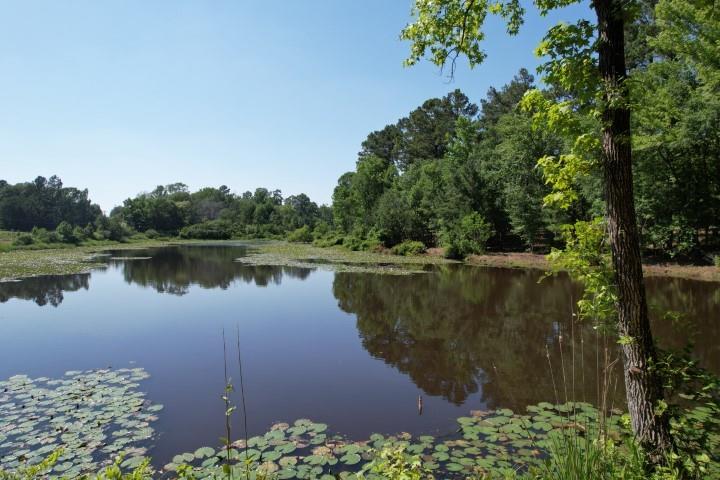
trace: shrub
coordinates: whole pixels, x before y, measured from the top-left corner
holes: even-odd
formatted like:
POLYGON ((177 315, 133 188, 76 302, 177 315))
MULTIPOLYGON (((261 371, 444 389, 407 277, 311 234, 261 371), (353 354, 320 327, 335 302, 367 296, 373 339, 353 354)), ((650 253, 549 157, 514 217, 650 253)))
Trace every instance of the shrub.
POLYGON ((44 228, 34 227, 31 232, 35 243, 57 243, 60 241, 58 236, 56 232, 48 230, 44 228))
POLYGON ((93 238, 95 230, 92 224, 89 223, 82 229, 85 239, 93 238))
POLYGON ((399 255, 405 256, 412 255, 418 255, 426 251, 426 246, 422 242, 416 241, 408 240, 403 242, 392 247, 392 253, 399 255))
POLYGON ((317 238, 313 241, 313 245, 320 247, 330 247, 343 244, 344 238, 343 236, 336 234, 330 234, 323 237, 317 238))
POLYGON ((720 255, 716 255, 714 258, 714 263, 716 267, 720 268, 720 255))
POLYGON ((73 236, 76 241, 79 242, 85 241, 87 239, 87 235, 85 233, 84 229, 78 226, 77 226, 73 228, 72 234, 73 236))
POLYGON ((493 234, 492 226, 477 212, 473 212, 463 217, 457 225, 445 231, 443 235, 443 243, 446 248, 445 255, 448 258, 453 258, 460 259, 472 254, 482 253, 485 251, 486 243, 493 234))
POLYGON ((219 240, 230 239, 232 236, 232 226, 228 222, 220 220, 212 220, 184 227, 180 232, 180 237, 187 239, 204 239, 219 240))
POLYGON ((55 232, 59 240, 63 243, 75 243, 76 239, 73 234, 73 228, 71 224, 67 221, 63 221, 58 224, 55 230, 55 232))
POLYGON ((361 243, 361 250, 370 251, 376 251, 380 250, 383 246, 383 241, 381 240, 379 231, 375 229, 371 229, 368 233, 365 238, 361 243))
POLYGON ((31 245, 34 241, 33 236, 29 234, 25 233, 24 233, 15 238, 13 242, 13 245, 20 246, 24 246, 31 245))
POLYGON ((160 235, 158 231, 154 229, 150 228, 144 232, 146 237, 149 239, 155 239, 159 237, 160 235))
POLYGON ((353 235, 349 235, 344 237, 342 245, 346 248, 352 251, 356 251, 361 250, 363 240, 353 235))
POLYGON ((288 234, 287 240, 291 242, 304 243, 309 243, 313 241, 313 237, 312 233, 310 229, 307 225, 303 225, 305 226, 299 228, 288 234))
POLYGON ((96 222, 96 230, 94 236, 100 240, 109 240, 121 242, 126 241, 128 236, 132 233, 130 229, 117 215, 109 218, 99 216, 96 222))
POLYGON ((377 230, 372 230, 364 237, 353 234, 344 237, 342 244, 345 248, 354 251, 376 251, 382 248, 383 243, 380 239, 377 230))
POLYGON ((417 455, 411 455, 406 452, 404 447, 399 447, 395 448, 384 448, 375 453, 373 460, 364 465, 358 475, 358 479, 373 478, 378 478, 398 480, 416 480, 429 479, 433 478, 430 472, 423 465, 422 459, 417 455))
POLYGON ((316 225, 313 231, 313 235, 314 239, 319 239, 327 236, 331 233, 331 229, 329 225, 324 221, 319 221, 316 225))

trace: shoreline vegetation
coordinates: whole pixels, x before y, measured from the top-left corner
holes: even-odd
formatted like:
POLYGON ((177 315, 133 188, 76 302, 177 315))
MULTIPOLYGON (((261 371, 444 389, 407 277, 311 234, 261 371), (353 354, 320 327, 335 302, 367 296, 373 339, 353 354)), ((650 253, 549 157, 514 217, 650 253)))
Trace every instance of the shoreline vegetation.
MULTIPOLYGON (((239 262, 257 265, 281 265, 304 266, 310 268, 325 267, 337 270, 401 274, 425 271, 428 266, 446 264, 462 264, 479 267, 494 268, 536 269, 548 271, 551 267, 545 255, 526 252, 492 252, 468 256, 463 262, 444 258, 443 248, 428 249, 426 253, 406 255, 398 255, 387 249, 375 251, 355 251, 339 246, 318 246, 307 243, 296 243, 278 240, 241 239, 235 240, 192 240, 171 238, 163 239, 151 239, 141 238, 123 242, 98 242, 81 245, 68 245, 62 244, 45 248, 13 248, 0 251, 0 281, 12 281, 35 276, 86 273, 105 266, 99 261, 106 250, 133 250, 174 245, 233 244, 241 243, 252 247, 254 251, 239 262)), ((646 277, 666 277, 701 281, 720 282, 720 267, 693 265, 678 263, 658 262, 644 264, 643 269, 646 277)))

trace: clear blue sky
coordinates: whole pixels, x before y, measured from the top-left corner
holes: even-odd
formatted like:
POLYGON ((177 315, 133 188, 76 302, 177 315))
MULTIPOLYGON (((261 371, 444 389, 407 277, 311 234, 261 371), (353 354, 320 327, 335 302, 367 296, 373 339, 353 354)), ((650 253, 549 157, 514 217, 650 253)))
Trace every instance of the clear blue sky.
POLYGON ((471 72, 461 65, 452 84, 429 62, 409 69, 401 66, 410 46, 397 38, 400 31, 409 20, 410 0, 280 0, 270 1, 92 0, 44 1, 0 1, 0 177, 14 183, 57 173, 67 186, 89 187, 91 197, 107 211, 128 197, 166 183, 181 181, 192 187, 228 185, 236 193, 262 186, 281 189, 285 195, 304 192, 319 203, 329 202, 338 175, 352 169, 364 136, 404 115, 427 99, 459 87, 477 103, 490 86, 502 86, 524 65, 534 70, 537 62, 532 52, 548 27, 560 20, 572 20, 589 12, 587 5, 574 7, 541 19, 529 4, 527 21, 519 36, 509 39, 498 22, 490 22, 486 45, 488 61, 471 72))

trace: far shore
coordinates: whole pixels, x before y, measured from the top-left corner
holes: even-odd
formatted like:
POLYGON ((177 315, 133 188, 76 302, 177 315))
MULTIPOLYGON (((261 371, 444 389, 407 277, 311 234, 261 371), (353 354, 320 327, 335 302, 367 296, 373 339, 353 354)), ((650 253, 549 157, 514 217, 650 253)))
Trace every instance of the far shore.
MULTIPOLYGON (((101 245, 71 247, 58 249, 24 250, 20 249, 0 252, 0 281, 15 280, 35 276, 83 273, 105 266, 97 261, 97 253, 106 250, 132 249, 163 246, 180 243, 236 243, 244 240, 216 241, 182 241, 168 239, 136 241, 127 243, 112 243, 101 245)), ((413 264, 436 264, 451 263, 442 257, 443 251, 439 248, 433 248, 423 255, 402 257, 385 252, 379 253, 346 250, 340 247, 321 248, 309 244, 291 243, 279 241, 255 244, 261 253, 273 254, 276 262, 286 258, 289 262, 310 258, 329 262, 384 265, 388 263, 400 268, 408 268, 413 264)), ((469 256, 464 263, 478 267, 533 269, 548 270, 549 265, 545 255, 525 252, 504 252, 469 256)), ((647 277, 669 277, 703 281, 720 282, 720 268, 713 266, 702 266, 673 263, 656 263, 643 265, 644 272, 647 277)))

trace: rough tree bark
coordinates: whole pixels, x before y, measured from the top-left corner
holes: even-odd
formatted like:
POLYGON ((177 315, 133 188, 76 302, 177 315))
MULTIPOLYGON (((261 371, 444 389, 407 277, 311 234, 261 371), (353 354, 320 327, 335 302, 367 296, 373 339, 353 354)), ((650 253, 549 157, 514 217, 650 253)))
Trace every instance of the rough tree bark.
POLYGON ((650 454, 653 462, 660 462, 672 445, 667 414, 656 414, 656 408, 663 395, 660 377, 648 367, 656 360, 656 353, 649 322, 634 204, 632 173, 632 155, 630 139, 630 111, 627 104, 628 94, 625 83, 626 73, 624 43, 624 14, 621 0, 592 0, 598 18, 599 66, 604 89, 604 101, 602 139, 602 161, 607 221, 618 295, 618 333, 633 340, 623 346, 624 374, 628 405, 633 431, 640 443, 650 454))

